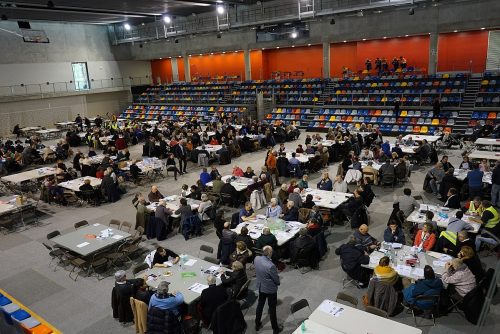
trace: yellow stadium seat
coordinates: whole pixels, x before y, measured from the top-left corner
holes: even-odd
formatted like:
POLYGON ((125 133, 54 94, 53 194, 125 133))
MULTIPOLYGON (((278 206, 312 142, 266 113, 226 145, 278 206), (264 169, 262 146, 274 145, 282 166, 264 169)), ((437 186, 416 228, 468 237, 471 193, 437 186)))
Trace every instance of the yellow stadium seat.
POLYGON ((402 82, 401 85, 401 87, 405 87, 409 85, 408 84, 407 82, 402 82))
POLYGON ((439 119, 432 119, 432 123, 430 124, 435 125, 439 125, 439 119))
POLYGON ((401 116, 402 117, 406 117, 407 115, 407 110, 402 110, 401 113, 400 117, 401 116))
POLYGON ((449 78, 449 74, 447 73, 445 73, 445 75, 444 73, 442 77, 445 78, 449 78))
POLYGON ((420 130, 420 133, 425 134, 428 132, 428 127, 426 126, 422 126, 420 130))
POLYGON ((488 85, 489 83, 489 81, 485 79, 486 80, 482 80, 481 83, 481 85, 488 85))

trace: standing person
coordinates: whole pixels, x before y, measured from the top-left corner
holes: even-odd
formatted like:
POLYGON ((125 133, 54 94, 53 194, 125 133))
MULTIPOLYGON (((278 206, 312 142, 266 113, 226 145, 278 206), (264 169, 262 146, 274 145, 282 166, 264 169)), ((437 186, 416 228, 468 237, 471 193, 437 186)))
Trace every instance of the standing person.
POLYGON ((499 207, 500 207, 500 161, 497 161, 492 173, 492 182, 491 197, 491 201, 494 206, 499 207))
POLYGON ((255 330, 259 331, 262 327, 261 319, 264 306, 266 299, 268 300, 269 314, 273 331, 273 334, 279 333, 283 331, 283 326, 278 324, 276 315, 277 297, 278 286, 280 285, 280 280, 277 269, 271 259, 273 251, 272 246, 265 246, 263 249, 263 256, 257 256, 254 261, 256 274, 256 282, 259 293, 258 303, 256 311, 255 330))
POLYGON ((179 161, 179 170, 183 173, 187 173, 186 169, 187 167, 187 151, 185 147, 184 146, 184 141, 182 141, 177 144, 175 152, 176 152, 176 155, 179 161))
MULTIPOLYGON (((279 177, 277 167, 277 160, 276 155, 277 157, 277 153, 274 149, 268 156, 266 161, 266 165, 269 172, 271 176, 274 175, 276 180, 276 186, 280 186, 281 184, 279 180, 279 177)), ((272 178, 269 180, 272 185, 272 178)))
POLYGON ((395 72, 398 70, 399 66, 399 62, 398 58, 394 57, 392 61, 393 69, 394 73, 395 72))
POLYGON ((365 62, 367 72, 370 73, 371 69, 372 69, 372 64, 370 59, 367 59, 365 62))
POLYGON ((433 102, 433 117, 435 118, 439 118, 440 113, 441 109, 441 104, 439 98, 436 97, 433 102))

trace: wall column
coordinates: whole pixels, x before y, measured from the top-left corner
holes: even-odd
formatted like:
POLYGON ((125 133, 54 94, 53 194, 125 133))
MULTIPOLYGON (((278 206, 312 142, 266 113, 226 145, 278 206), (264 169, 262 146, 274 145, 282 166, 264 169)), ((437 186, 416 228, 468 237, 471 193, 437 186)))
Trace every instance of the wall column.
POLYGON ((184 65, 185 81, 187 82, 191 82, 190 68, 190 64, 189 59, 190 58, 187 53, 184 53, 183 55, 184 65))
POLYGON ((439 35, 437 31, 435 32, 431 32, 430 36, 429 37, 429 59, 428 70, 428 74, 435 74, 437 70, 438 56, 438 39, 439 35))
POLYGON ((330 43, 328 42, 323 42, 323 78, 330 78, 330 43))
MULTIPOLYGON (((248 49, 244 49, 244 65, 245 67, 244 80, 251 80, 251 63, 250 52, 248 49)), ((242 79, 243 81, 243 78, 242 79)))
POLYGON ((174 82, 178 82, 179 80, 178 63, 177 57, 176 59, 175 57, 171 59, 171 63, 172 77, 172 81, 174 82))

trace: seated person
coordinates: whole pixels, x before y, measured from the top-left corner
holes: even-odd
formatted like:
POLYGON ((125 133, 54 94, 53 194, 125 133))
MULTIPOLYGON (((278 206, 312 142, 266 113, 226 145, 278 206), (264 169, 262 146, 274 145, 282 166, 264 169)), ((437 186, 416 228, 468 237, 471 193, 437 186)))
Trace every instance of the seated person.
POLYGON ((380 242, 379 242, 368 233, 369 229, 367 225, 363 224, 353 233, 353 237, 356 243, 355 245, 361 249, 362 250, 367 252, 371 252, 377 248, 380 244, 380 242))
POLYGON ((167 266, 163 263, 169 261, 169 257, 174 259, 170 262, 172 262, 172 264, 177 264, 180 259, 180 257, 174 252, 170 250, 160 246, 161 247, 158 247, 153 258, 152 265, 152 266, 157 267, 165 267, 167 266))
MULTIPOLYGON (((500 215, 497 209, 493 207, 491 202, 486 200, 482 200, 482 206, 484 210, 480 219, 478 218, 469 218, 474 221, 482 224, 482 231, 486 231, 492 234, 498 238, 500 235, 500 215)), ((494 247, 498 245, 497 241, 489 235, 483 232, 480 236, 477 236, 475 241, 476 247, 476 251, 479 252, 482 242, 488 243, 494 247)))
POLYGON ((332 191, 336 192, 347 193, 348 191, 347 182, 345 182, 342 175, 338 175, 335 177, 335 181, 332 187, 332 191))
POLYGON ((229 205, 232 206, 235 204, 239 204, 239 196, 237 191, 233 185, 231 183, 231 179, 227 178, 224 185, 221 188, 220 193, 225 195, 228 199, 224 198, 224 202, 229 205))
POLYGON ((320 181, 317 185, 317 188, 321 190, 332 191, 333 185, 328 173, 329 172, 324 172, 320 181))
POLYGON ((277 240, 275 236, 271 233, 271 231, 269 227, 264 227, 262 231, 262 235, 256 240, 255 247, 259 249, 261 249, 265 246, 270 246, 274 249, 277 249, 277 240))
POLYGON ((238 261, 241 263, 245 266, 246 264, 252 256, 252 252, 248 249, 246 243, 242 241, 237 241, 236 244, 236 249, 230 256, 230 263, 231 265, 234 261, 238 261))
POLYGON ((379 260, 379 264, 374 268, 374 276, 381 282, 388 285, 393 285, 397 291, 402 290, 402 285, 401 280, 397 272, 390 266, 390 261, 388 256, 384 256, 379 260))
POLYGON ((91 184, 91 180, 89 179, 85 179, 84 182, 84 184, 79 187, 79 190, 82 191, 93 191, 94 189, 91 184))
POLYGON ((476 280, 473 274, 467 266, 463 262, 461 259, 456 258, 450 261, 445 264, 445 270, 441 277, 442 281, 448 289, 451 298, 461 300, 468 293, 476 287, 476 280))
POLYGON ((224 184, 225 183, 221 180, 221 176, 219 175, 218 174, 214 180, 213 179, 212 191, 216 194, 220 194, 222 188, 224 184))
POLYGON ((368 149, 370 148, 365 148, 360 154, 359 156, 359 160, 373 160, 373 153, 368 149))
POLYGON ((226 288, 222 285, 217 286, 215 276, 211 275, 207 275, 207 280, 208 288, 204 289, 201 293, 199 303, 201 311, 201 315, 203 322, 208 326, 211 322, 213 314, 218 307, 226 302, 228 299, 226 288))
POLYGON ((437 242, 437 251, 442 252, 445 248, 450 249, 456 246, 457 242, 457 235, 460 231, 473 229, 473 227, 468 223, 462 220, 464 214, 460 209, 456 213, 455 217, 449 218, 449 222, 446 230, 441 232, 439 238, 437 242))
POLYGON ((125 271, 120 270, 115 273, 115 285, 112 291, 112 301, 113 317, 118 319, 121 323, 133 322, 134 317, 130 302, 130 297, 134 297, 139 286, 143 285, 143 279, 135 279, 127 280, 125 271))
POLYGON ((161 281, 158 286, 156 293, 151 297, 149 305, 149 311, 153 308, 157 308, 161 310, 168 310, 173 312, 177 316, 181 314, 179 308, 184 302, 184 295, 180 292, 175 292, 172 294, 169 293, 169 289, 168 287, 170 283, 165 281, 161 281))
POLYGON ((202 170, 202 173, 200 175, 200 182, 203 187, 205 187, 207 183, 211 182, 212 180, 210 175, 207 170, 208 169, 204 167, 202 170))
POLYGON ((254 220, 256 216, 256 215, 252 207, 252 206, 251 202, 247 201, 244 206, 240 211, 239 216, 239 223, 245 222, 247 221, 254 220))
POLYGON ((384 232, 384 240, 385 242, 396 243, 400 243, 404 245, 406 244, 406 242, 404 232, 402 228, 398 227, 398 222, 395 220, 391 220, 388 226, 384 232))
POLYGON ((240 241, 244 242, 249 250, 251 250, 254 246, 254 242, 252 238, 248 235, 248 228, 245 226, 243 226, 240 231, 240 234, 236 236, 235 241, 236 243, 240 241))
POLYGON ((343 203, 338 207, 337 211, 340 211, 345 217, 350 218, 354 215, 354 214, 363 204, 363 200, 361 196, 360 191, 359 189, 356 189, 353 194, 355 195, 351 197, 346 201, 348 202, 343 203))
POLYGON ((251 177, 256 176, 252 168, 250 167, 251 166, 247 167, 246 171, 245 171, 243 176, 247 178, 253 178, 251 177))
MULTIPOLYGON (((227 271, 221 275, 222 285, 223 286, 230 289, 233 298, 237 297, 243 286, 246 282, 248 280, 244 265, 238 261, 234 261, 231 265, 232 271, 227 271)), ((246 295, 244 291, 240 297, 244 298, 246 295)))
POLYGON ((472 247, 466 246, 462 246, 457 256, 458 258, 462 260, 465 265, 466 265, 476 278, 476 282, 480 282, 485 276, 485 272, 482 266, 480 259, 474 251, 472 247))
POLYGON ((433 231, 432 225, 429 223, 424 223, 423 229, 419 229, 415 237, 414 244, 414 246, 425 250, 428 251, 432 250, 436 242, 436 237, 433 231))
POLYGON ((299 189, 298 187, 294 189, 292 193, 290 193, 288 197, 288 201, 292 201, 294 203, 294 207, 298 210, 302 205, 302 199, 300 193, 300 187, 299 189))
POLYGON ((301 177, 303 178, 299 181, 298 181, 297 185, 301 190, 304 189, 309 188, 308 180, 308 176, 309 175, 305 174, 301 177))
POLYGON ((335 250, 335 254, 340 255, 341 266, 344 271, 351 278, 359 282, 359 287, 366 287, 370 278, 371 270, 367 268, 362 267, 362 265, 368 265, 370 261, 370 258, 367 252, 363 250, 356 246, 357 242, 354 236, 351 236, 348 242, 342 245, 335 250))
POLYGON ((484 209, 482 206, 482 201, 480 197, 477 196, 472 199, 474 200, 467 202, 469 203, 465 205, 466 214, 469 215, 478 216, 482 216, 484 209))
POLYGON ((153 185, 149 194, 148 193, 148 198, 149 202, 159 202, 160 199, 164 198, 164 197, 159 191, 157 187, 158 186, 153 185))
POLYGON ((453 209, 459 209, 461 208, 459 194, 458 196, 457 191, 455 188, 451 188, 448 190, 447 199, 444 205, 444 207, 445 207, 453 209))
POLYGON ((437 231, 438 229, 437 222, 433 219, 434 217, 434 213, 431 211, 427 211, 425 215, 425 222, 423 223, 418 223, 418 229, 422 229, 425 223, 428 223, 432 225, 433 231, 437 231))
POLYGON ((408 217, 413 211, 419 207, 418 203, 416 201, 412 195, 411 197, 411 189, 407 188, 406 187, 403 191, 403 196, 398 197, 398 198, 394 203, 399 205, 399 209, 403 211, 405 217, 408 217))
POLYGON ((282 212, 282 210, 280 206, 279 206, 276 198, 271 198, 270 203, 270 204, 266 210, 266 218, 279 218, 282 212))
POLYGON ((313 195, 311 194, 307 194, 306 197, 305 201, 306 202, 302 203, 302 208, 312 209, 315 205, 315 202, 313 200, 313 195))
POLYGON ((282 219, 286 221, 298 221, 299 215, 298 209, 295 206, 293 201, 292 200, 288 200, 287 203, 287 208, 286 212, 282 215, 282 219))
POLYGON ((316 245, 314 240, 308 233, 308 229, 303 227, 299 231, 299 237, 293 240, 290 244, 290 254, 291 262, 297 264, 300 255, 301 249, 309 253, 309 257, 306 259, 300 259, 307 261, 307 265, 314 269, 318 267, 317 266, 319 261, 319 256, 316 250, 316 245))
POLYGON ((424 268, 424 279, 419 279, 413 284, 402 290, 404 300, 403 303, 410 305, 414 305, 418 308, 422 310, 427 310, 433 308, 433 303, 429 301, 416 301, 416 297, 423 295, 440 295, 443 285, 442 281, 438 278, 436 278, 434 271, 432 267, 427 264, 424 268))
POLYGON ((232 176, 239 177, 243 177, 244 175, 244 173, 242 169, 236 165, 233 168, 232 172, 232 176))

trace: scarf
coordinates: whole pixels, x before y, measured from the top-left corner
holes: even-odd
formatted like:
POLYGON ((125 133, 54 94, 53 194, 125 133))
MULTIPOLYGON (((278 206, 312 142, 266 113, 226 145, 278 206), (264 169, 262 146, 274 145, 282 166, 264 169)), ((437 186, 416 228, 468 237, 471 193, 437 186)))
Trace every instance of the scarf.
POLYGON ((383 266, 377 265, 374 269, 374 273, 381 283, 392 285, 396 283, 399 277, 397 273, 392 267, 388 266, 383 266))

